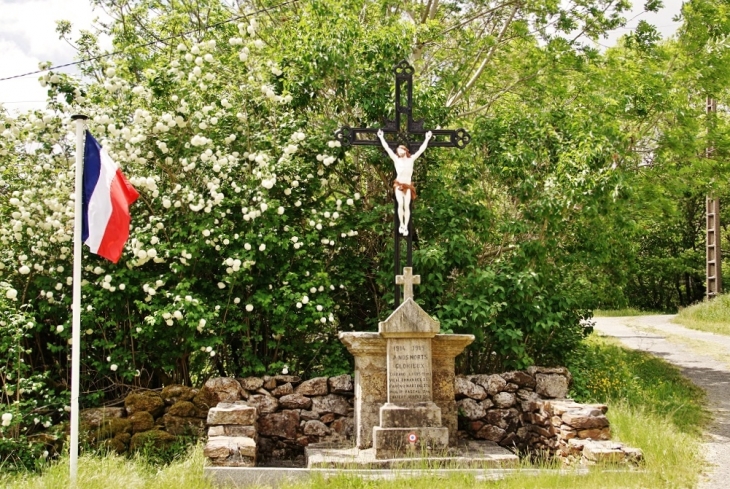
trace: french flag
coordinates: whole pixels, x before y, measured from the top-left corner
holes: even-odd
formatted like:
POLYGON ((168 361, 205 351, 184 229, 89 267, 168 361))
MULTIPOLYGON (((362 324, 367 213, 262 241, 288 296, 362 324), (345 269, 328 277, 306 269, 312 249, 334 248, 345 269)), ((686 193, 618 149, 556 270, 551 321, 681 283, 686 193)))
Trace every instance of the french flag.
POLYGON ((116 164, 87 130, 86 132, 84 155, 83 182, 82 241, 89 246, 90 251, 116 263, 120 258, 125 244, 129 236, 130 215, 129 207, 140 195, 126 179, 116 164))

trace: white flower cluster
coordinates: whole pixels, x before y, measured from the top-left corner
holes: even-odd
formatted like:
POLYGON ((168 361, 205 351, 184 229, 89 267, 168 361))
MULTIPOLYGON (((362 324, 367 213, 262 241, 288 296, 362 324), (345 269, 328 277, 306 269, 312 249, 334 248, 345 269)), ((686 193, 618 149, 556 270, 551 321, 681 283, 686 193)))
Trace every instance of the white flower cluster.
POLYGON ((336 161, 336 158, 333 156, 325 154, 318 154, 316 157, 317 161, 322 162, 325 166, 329 166, 330 165, 336 161))
POLYGON ((8 412, 7 412, 2 415, 2 426, 10 426, 11 423, 13 418, 13 414, 8 412))
POLYGON ((192 145, 196 147, 204 146, 212 144, 213 142, 212 140, 201 135, 197 134, 191 138, 190 143, 192 145))

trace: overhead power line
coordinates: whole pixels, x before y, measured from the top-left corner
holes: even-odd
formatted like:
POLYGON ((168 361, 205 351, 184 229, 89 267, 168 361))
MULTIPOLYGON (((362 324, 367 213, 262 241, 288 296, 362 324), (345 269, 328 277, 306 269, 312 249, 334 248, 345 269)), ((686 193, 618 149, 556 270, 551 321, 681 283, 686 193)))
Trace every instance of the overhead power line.
MULTIPOLYGON (((2 78, 0 78, 0 82, 20 78, 45 72, 82 64, 117 55, 122 54, 128 49, 142 48, 147 47, 163 42, 182 37, 199 32, 202 29, 193 29, 182 33, 141 44, 135 45, 120 51, 116 51, 92 57, 82 59, 74 62, 52 66, 48 68, 2 78)), ((234 22, 252 16, 278 9, 290 4, 298 3, 301 0, 290 0, 271 7, 263 8, 253 12, 233 17, 227 20, 205 26, 202 30, 210 30, 229 23, 234 22)))

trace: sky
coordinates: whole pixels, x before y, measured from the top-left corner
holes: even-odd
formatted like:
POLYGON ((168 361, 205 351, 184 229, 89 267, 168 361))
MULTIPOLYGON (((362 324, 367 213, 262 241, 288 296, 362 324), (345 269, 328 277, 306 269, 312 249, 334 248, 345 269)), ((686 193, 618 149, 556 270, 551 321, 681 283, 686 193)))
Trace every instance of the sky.
MULTIPOLYGON (((59 38, 55 31, 57 20, 71 20, 74 29, 71 38, 77 38, 79 29, 91 29, 95 18, 107 19, 106 13, 99 9, 94 10, 88 0, 0 0, 0 78, 36 71, 40 61, 50 61, 54 66, 74 61, 75 51, 69 44, 59 38)), ((37 82, 39 74, 0 82, 0 103, 12 112, 43 108, 45 104, 45 90, 37 82)), ((627 15, 627 27, 610 33, 609 38, 598 41, 604 47, 614 45, 617 39, 636 26, 641 19, 654 25, 664 37, 672 35, 680 24, 671 20, 680 12, 682 0, 664 0, 664 7, 656 14, 639 14, 643 9, 643 0, 635 1, 634 11, 627 15)), ((74 68, 65 68, 64 72, 71 74, 79 72, 74 68)), ((102 40, 102 47, 108 47, 109 40, 102 40)))

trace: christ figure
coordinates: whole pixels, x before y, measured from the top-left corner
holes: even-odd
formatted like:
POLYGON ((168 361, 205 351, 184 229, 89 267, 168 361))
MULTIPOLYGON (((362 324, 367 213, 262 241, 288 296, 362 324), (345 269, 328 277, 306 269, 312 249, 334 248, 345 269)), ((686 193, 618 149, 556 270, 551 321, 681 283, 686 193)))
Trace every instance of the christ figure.
POLYGON ((410 217, 410 202, 416 199, 416 192, 415 188, 412 184, 412 175, 414 167, 414 161, 426 150, 428 143, 432 136, 431 131, 426 132, 424 141, 422 145, 414 155, 411 155, 407 147, 402 145, 398 146, 395 154, 390 148, 384 138, 382 130, 378 130, 377 135, 383 147, 395 164, 396 177, 393 183, 397 204, 399 223, 400 221, 399 233, 404 236, 408 236, 408 225, 410 217))

